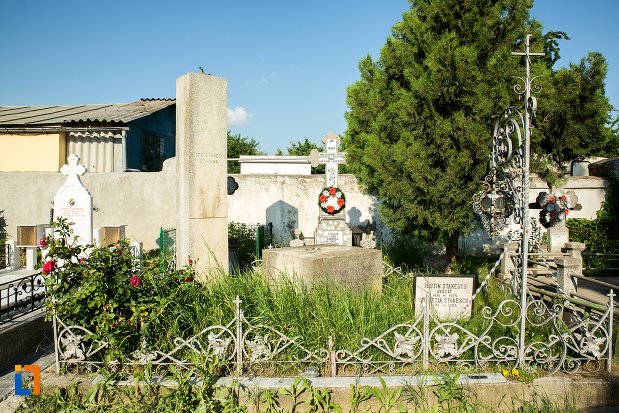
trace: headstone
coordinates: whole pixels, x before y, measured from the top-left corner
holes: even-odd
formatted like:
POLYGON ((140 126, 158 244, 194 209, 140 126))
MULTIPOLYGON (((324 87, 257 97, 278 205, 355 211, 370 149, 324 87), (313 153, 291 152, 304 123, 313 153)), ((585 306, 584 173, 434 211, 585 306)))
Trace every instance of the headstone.
POLYGON ((70 222, 75 223, 69 227, 74 236, 77 236, 77 243, 81 245, 92 244, 93 230, 93 202, 92 197, 81 181, 80 177, 86 172, 86 168, 79 163, 79 157, 72 153, 68 158, 68 163, 61 167, 60 172, 68 177, 63 186, 59 189, 54 198, 54 216, 66 218, 70 222))
POLYGON ((190 257, 197 258, 198 275, 206 275, 205 270, 218 269, 228 270, 227 171, 227 83, 225 79, 205 74, 187 73, 176 80, 176 139, 177 191, 176 262, 179 267, 185 265, 190 257))
POLYGON ((415 278, 415 313, 416 317, 420 317, 423 313, 424 305, 428 304, 432 315, 436 317, 440 320, 450 320, 467 319, 471 317, 473 285, 474 276, 462 275, 457 276, 419 276, 415 278))
POLYGON ((338 187, 338 164, 343 164, 345 153, 343 152, 338 152, 337 149, 340 140, 339 136, 332 132, 330 132, 322 138, 325 148, 325 152, 319 152, 314 148, 310 153, 309 159, 313 168, 321 164, 326 164, 325 170, 326 187, 338 187))
MULTIPOLYGON (((346 209, 345 204, 339 211, 331 213, 325 212, 321 207, 319 215, 319 222, 316 230, 315 239, 315 244, 338 245, 352 246, 353 239, 352 232, 346 223, 346 209)), ((337 151, 340 139, 336 134, 330 132, 322 138, 326 150, 323 152, 318 152, 315 148, 310 154, 309 159, 313 166, 320 164, 326 164, 325 172, 326 188, 338 188, 338 164, 344 163, 344 159, 345 153, 337 151)), ((330 197, 331 201, 324 202, 334 202, 335 207, 335 199, 339 196, 340 192, 334 192, 337 196, 330 197)))
POLYGON ((344 219, 322 219, 319 223, 316 232, 316 244, 341 245, 352 246, 352 232, 346 223, 344 219))
POLYGON ((361 247, 363 248, 367 248, 371 249, 376 248, 375 234, 372 230, 369 235, 364 233, 362 234, 361 247))
MULTIPOLYGON (((569 213, 569 209, 566 213, 554 215, 561 220, 554 219, 551 226, 547 228, 548 242, 548 251, 552 253, 555 252, 561 252, 561 250, 568 241, 569 243, 569 230, 566 225, 566 220, 569 213)), ((556 199, 555 203, 559 202, 557 198, 560 198, 564 194, 567 198, 567 204, 570 210, 579 207, 578 198, 574 192, 574 191, 563 192, 563 190, 556 190, 550 195, 554 195, 556 199)), ((536 201, 538 206, 542 206, 549 195, 546 191, 538 194, 536 201)), ((541 214, 545 213, 545 209, 542 209, 541 214)), ((558 207, 560 211, 563 211, 562 207, 558 207)), ((546 205, 555 205, 549 203, 546 205)))
POLYGON ((295 238, 294 239, 290 241, 290 247, 300 247, 305 245, 305 243, 301 238, 303 234, 299 228, 294 229, 294 234, 295 238))
POLYGON ((547 229, 548 239, 548 248, 549 252, 561 252, 561 248, 569 241, 569 231, 564 220, 547 229))

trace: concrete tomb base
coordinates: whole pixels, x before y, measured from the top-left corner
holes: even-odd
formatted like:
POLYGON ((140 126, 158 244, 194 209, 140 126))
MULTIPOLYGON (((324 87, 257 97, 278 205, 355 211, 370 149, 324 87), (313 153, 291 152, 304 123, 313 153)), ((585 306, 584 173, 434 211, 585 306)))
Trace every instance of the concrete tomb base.
POLYGON ((330 245, 279 248, 263 250, 263 266, 268 275, 270 280, 275 281, 281 277, 299 277, 309 285, 327 279, 356 290, 366 288, 375 291, 382 291, 382 251, 375 249, 366 249, 357 247, 330 245))

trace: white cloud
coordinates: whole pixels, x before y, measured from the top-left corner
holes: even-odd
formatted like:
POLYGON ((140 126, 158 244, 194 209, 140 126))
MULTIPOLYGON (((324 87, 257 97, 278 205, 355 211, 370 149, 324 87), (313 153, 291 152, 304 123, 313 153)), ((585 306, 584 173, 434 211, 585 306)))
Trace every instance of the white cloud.
POLYGON ((242 125, 248 122, 250 116, 245 108, 241 106, 238 106, 233 109, 227 108, 227 117, 229 125, 242 125))

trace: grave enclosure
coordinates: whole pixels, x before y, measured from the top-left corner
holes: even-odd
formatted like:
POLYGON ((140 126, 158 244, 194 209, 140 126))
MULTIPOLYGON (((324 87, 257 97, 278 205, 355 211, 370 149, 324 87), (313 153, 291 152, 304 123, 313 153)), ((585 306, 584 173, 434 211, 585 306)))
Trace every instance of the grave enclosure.
POLYGON ((338 185, 338 165, 344 162, 344 154, 337 152, 339 137, 330 131, 323 139, 326 151, 319 153, 314 149, 310 156, 313 167, 321 163, 326 164, 325 187, 316 194, 319 210, 314 237, 314 246, 303 246, 303 242, 297 238, 291 242, 291 247, 263 250, 263 267, 270 280, 276 284, 281 277, 299 277, 305 282, 311 285, 326 279, 334 281, 339 285, 354 289, 368 288, 377 292, 382 289, 382 251, 372 248, 376 245, 367 244, 367 248, 352 247, 352 232, 346 221, 346 208, 348 204, 344 192, 338 185))

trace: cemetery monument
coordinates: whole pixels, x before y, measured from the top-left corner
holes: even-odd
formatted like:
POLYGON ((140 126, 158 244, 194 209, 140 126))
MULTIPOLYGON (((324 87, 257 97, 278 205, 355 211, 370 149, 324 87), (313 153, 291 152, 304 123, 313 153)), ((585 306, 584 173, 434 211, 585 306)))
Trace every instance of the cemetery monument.
POLYGON ((200 275, 211 269, 228 270, 227 169, 227 81, 223 78, 205 74, 187 73, 176 80, 176 130, 177 204, 178 210, 176 230, 176 266, 181 266, 193 259, 200 275))

